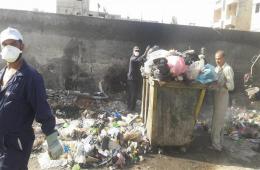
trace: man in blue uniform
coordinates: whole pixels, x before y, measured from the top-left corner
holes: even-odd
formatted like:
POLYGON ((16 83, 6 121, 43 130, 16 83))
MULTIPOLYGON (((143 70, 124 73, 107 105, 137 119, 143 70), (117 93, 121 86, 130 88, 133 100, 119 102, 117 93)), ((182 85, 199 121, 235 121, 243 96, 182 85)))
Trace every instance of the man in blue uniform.
POLYGON ((63 153, 63 149, 57 137, 57 132, 55 129, 55 118, 51 111, 50 107, 47 101, 46 93, 42 76, 33 68, 26 63, 22 56, 23 48, 24 50, 23 38, 19 31, 16 29, 9 27, 1 32, 0 36, 1 50, 1 58, 6 61, 6 65, 0 72, 0 83, 1 87, 0 92, 0 170, 26 170, 35 137, 33 132, 32 125, 34 119, 43 125, 41 126, 43 133, 47 136, 46 138, 48 145, 48 149, 50 156, 54 159, 58 158, 63 153))

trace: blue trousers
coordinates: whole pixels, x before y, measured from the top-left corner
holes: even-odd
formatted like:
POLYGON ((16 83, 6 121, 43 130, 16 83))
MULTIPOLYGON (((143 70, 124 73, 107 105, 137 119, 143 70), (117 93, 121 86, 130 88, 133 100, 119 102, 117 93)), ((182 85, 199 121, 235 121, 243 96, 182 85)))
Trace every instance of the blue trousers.
POLYGON ((6 135, 4 137, 4 146, 0 146, 0 170, 28 170, 28 167, 27 167, 31 152, 34 140, 34 134, 28 134, 24 135, 19 135, 19 137, 15 135, 16 136, 6 135))

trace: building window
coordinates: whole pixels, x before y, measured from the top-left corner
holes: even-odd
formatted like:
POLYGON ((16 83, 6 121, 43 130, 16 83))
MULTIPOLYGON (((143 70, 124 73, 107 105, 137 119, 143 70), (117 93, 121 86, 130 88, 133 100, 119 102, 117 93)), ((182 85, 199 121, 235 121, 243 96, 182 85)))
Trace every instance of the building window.
POLYGON ((256 6, 255 13, 259 13, 260 9, 260 3, 257 3, 256 6))

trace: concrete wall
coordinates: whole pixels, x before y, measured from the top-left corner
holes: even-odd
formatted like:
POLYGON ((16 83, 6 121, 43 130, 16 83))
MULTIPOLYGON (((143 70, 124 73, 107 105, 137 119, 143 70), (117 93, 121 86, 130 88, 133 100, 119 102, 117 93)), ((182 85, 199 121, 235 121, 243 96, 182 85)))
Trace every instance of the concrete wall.
POLYGON ((248 31, 250 30, 251 22, 252 11, 253 1, 251 0, 240 0, 238 6, 238 10, 236 22, 237 22, 235 26, 236 28, 234 29, 243 30, 248 30, 248 31))
POLYGON ((128 64, 128 60, 134 45, 139 45, 143 50, 147 44, 153 45, 157 44, 166 49, 175 48, 181 51, 190 47, 195 49, 199 49, 203 46, 207 48, 209 61, 214 65, 214 52, 218 49, 223 49, 226 53, 227 62, 234 67, 237 91, 242 91, 242 78, 244 73, 249 71, 250 59, 256 54, 260 52, 260 33, 223 30, 216 30, 209 28, 173 25, 166 25, 154 23, 145 23, 115 20, 109 20, 87 17, 50 14, 8 10, 0 10, 0 30, 10 26, 18 28, 24 36, 26 48, 24 54, 29 62, 36 67, 44 76, 48 88, 61 89, 70 89, 91 92, 97 90, 97 85, 100 80, 105 79, 106 86, 110 91, 115 92, 119 91, 125 88, 126 75, 128 64))

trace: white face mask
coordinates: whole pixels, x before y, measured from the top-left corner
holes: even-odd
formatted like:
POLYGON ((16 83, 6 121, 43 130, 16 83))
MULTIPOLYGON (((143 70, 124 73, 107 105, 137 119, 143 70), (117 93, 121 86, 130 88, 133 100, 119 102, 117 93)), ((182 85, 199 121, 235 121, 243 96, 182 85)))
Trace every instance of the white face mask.
POLYGON ((135 51, 134 52, 134 56, 137 56, 135 57, 139 56, 139 52, 135 51))
POLYGON ((3 47, 1 53, 2 59, 8 62, 9 63, 15 62, 18 59, 19 55, 23 52, 18 48, 10 45, 6 45, 8 46, 3 47))

